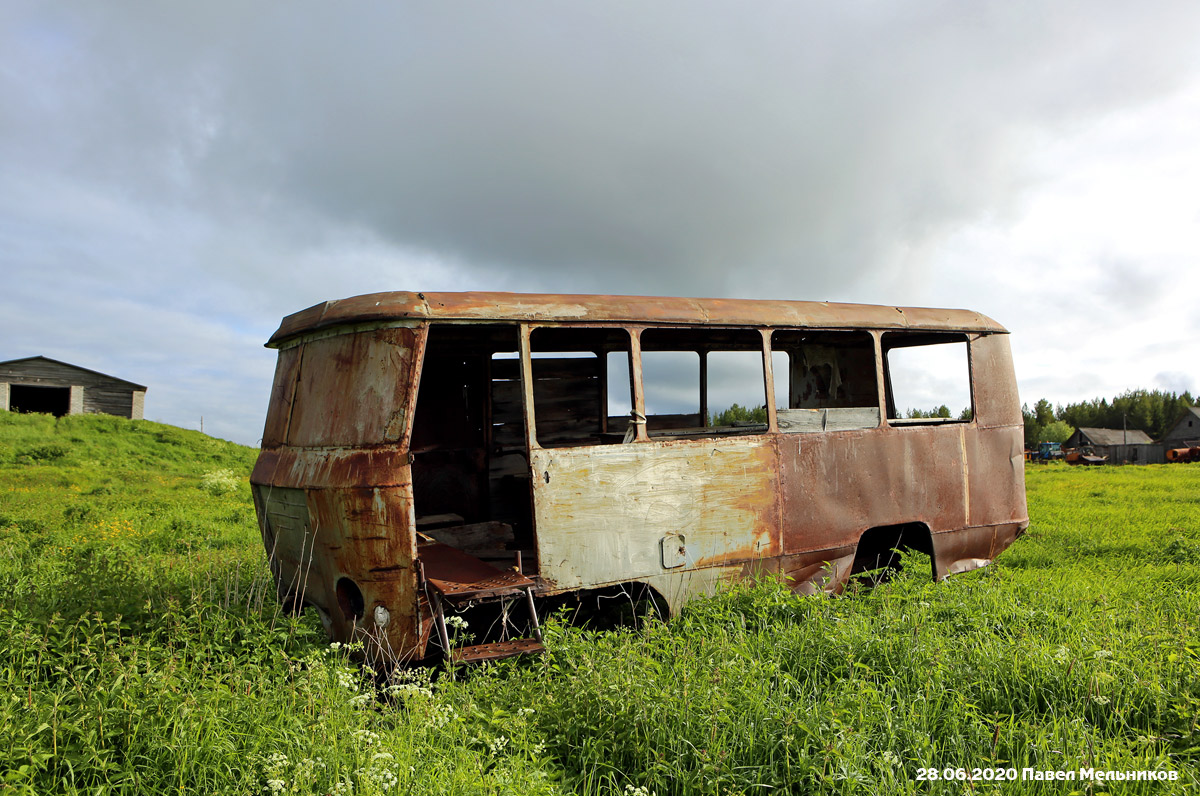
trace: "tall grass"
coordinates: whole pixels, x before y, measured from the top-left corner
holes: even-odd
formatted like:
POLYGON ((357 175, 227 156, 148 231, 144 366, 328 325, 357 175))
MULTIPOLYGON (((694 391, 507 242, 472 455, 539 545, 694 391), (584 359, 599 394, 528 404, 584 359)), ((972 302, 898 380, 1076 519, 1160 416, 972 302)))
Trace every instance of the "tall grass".
POLYGON ((740 585, 691 606, 679 620, 602 633, 547 620, 547 655, 472 669, 455 681, 416 669, 379 684, 359 671, 347 649, 329 646, 313 619, 280 616, 265 569, 245 478, 256 452, 168 426, 98 417, 53 419, 0 414, 0 793, 526 793, 639 794, 1101 793, 1100 784, 917 782, 918 768, 1157 769, 1179 771, 1178 783, 1122 783, 1120 793, 1196 792, 1200 755, 1200 521, 1200 465, 1108 469, 1033 467, 1027 477, 1033 528, 991 567, 934 585, 919 562, 888 583, 839 598, 796 597, 780 582, 740 585))

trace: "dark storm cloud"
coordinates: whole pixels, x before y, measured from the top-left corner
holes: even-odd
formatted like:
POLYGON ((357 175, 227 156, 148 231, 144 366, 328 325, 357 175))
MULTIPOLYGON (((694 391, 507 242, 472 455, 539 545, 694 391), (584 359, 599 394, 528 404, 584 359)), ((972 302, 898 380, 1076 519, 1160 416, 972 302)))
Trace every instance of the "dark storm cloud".
MULTIPOLYGON (((443 5, 377 5, 368 11, 317 3, 167 5, 109 4, 14 14, 5 41, 19 53, 4 76, 5 113, 34 119, 2 134, 29 156, 94 183, 118 185, 130 201, 172 205, 234 230, 251 219, 299 252, 321 247, 332 230, 356 229, 373 241, 459 265, 484 285, 492 274, 551 289, 810 296, 841 288, 956 224, 1003 205, 1024 180, 1020 157, 1039 135, 1172 88, 1196 31, 1196 7, 1182 4, 925 3, 907 4, 575 4, 531 3, 478 6, 458 15, 443 5)), ((238 254, 198 267, 235 280, 257 272, 238 254)))
MULTIPOLYGON (((44 354, 148 383, 147 416, 180 423, 252 443, 261 430, 273 355, 259 347, 283 315, 325 299, 384 289, 494 289, 843 299, 903 303, 948 294, 944 304, 989 307, 995 296, 959 298, 986 270, 1001 272, 999 257, 930 266, 946 236, 982 218, 1003 219, 1046 175, 1032 170, 1031 150, 1163 97, 1195 78, 1199 6, 1193 3, 758 3, 518 3, 470 6, 379 4, 355 7, 312 2, 167 4, 127 2, 52 4, 18 1, 0 7, 0 358, 44 354)), ((1085 286, 1103 303, 1138 313, 1161 294, 1125 290, 1123 260, 1085 286)), ((694 377, 685 392, 661 396, 670 404, 694 400, 694 377)), ((1041 292, 1056 302, 1071 286, 1041 292)))

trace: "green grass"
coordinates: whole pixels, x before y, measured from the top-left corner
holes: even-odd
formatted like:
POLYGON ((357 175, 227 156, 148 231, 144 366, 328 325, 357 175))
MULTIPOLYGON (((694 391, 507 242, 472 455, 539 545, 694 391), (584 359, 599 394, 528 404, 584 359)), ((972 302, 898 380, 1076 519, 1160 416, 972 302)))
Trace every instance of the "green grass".
POLYGON ((603 633, 547 622, 548 655, 475 669, 455 683, 418 669, 380 688, 322 638, 313 618, 283 619, 268 583, 246 480, 255 451, 161 424, 94 416, 54 419, 0 414, 0 793, 578 793, 585 794, 1166 793, 1196 792, 1200 747, 1200 465, 1106 468, 1030 467, 1027 478, 1033 528, 991 568, 929 584, 919 563, 885 585, 837 599, 795 597, 778 583, 741 586, 692 605, 679 620, 603 633), (994 767, 1175 770, 1182 776, 1176 783, 917 783, 919 768, 994 767))

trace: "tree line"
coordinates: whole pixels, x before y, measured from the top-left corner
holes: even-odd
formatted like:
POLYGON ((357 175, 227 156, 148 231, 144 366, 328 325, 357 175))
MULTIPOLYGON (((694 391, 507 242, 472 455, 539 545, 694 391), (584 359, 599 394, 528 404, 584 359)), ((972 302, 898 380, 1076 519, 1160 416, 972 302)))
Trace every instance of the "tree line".
POLYGON ((1103 398, 1054 407, 1046 398, 1038 400, 1031 411, 1027 403, 1023 407, 1025 444, 1032 447, 1041 442, 1065 442, 1077 427, 1141 430, 1153 439, 1159 439, 1176 423, 1188 408, 1197 405, 1189 391, 1178 394, 1167 391, 1130 390, 1110 401, 1103 398))
MULTIPOLYGON (((1195 399, 1187 390, 1180 394, 1157 390, 1131 390, 1112 399, 1098 398, 1083 402, 1054 406, 1045 398, 1039 399, 1031 410, 1027 403, 1022 406, 1025 446, 1034 447, 1041 442, 1065 442, 1078 427, 1141 430, 1153 439, 1160 439, 1180 418, 1186 409, 1196 405, 1195 399)), ((767 424, 766 406, 743 407, 735 403, 723 412, 709 414, 708 423, 710 427, 731 426, 737 423, 767 424)), ((955 415, 946 405, 930 410, 910 408, 903 414, 909 418, 950 418, 955 415)), ((971 407, 966 407, 956 417, 960 420, 971 420, 971 407)))

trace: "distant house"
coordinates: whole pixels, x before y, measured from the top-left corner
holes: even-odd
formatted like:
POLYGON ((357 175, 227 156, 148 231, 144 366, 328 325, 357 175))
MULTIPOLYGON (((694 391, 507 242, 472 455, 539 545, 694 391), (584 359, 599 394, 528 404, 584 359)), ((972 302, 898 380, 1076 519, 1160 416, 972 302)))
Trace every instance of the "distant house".
POLYGON ((1163 437, 1164 448, 1176 448, 1200 446, 1200 407, 1189 407, 1180 419, 1163 437))
POLYGON ((1138 464, 1157 463, 1165 463, 1165 457, 1162 445, 1154 443, 1145 432, 1137 429, 1127 429, 1078 428, 1062 446, 1066 448, 1079 448, 1090 447, 1096 455, 1107 456, 1110 464, 1134 463, 1138 464))
POLYGON ((105 413, 133 419, 143 419, 145 387, 134 383, 88 369, 40 356, 0 362, 0 410, 47 413, 57 416, 86 413, 105 413))

